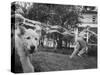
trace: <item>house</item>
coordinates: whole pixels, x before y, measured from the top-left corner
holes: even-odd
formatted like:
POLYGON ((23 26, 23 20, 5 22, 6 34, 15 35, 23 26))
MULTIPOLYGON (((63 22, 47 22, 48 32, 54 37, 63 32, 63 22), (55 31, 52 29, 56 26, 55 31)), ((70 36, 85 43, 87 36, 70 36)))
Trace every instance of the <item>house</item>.
MULTIPOLYGON (((84 17, 79 19, 81 20, 80 21, 83 23, 79 24, 78 32, 79 31, 80 32, 81 31, 85 28, 84 27, 88 26, 92 27, 89 29, 97 34, 98 24, 97 25, 98 21, 97 19, 98 19, 97 15, 98 17, 97 12, 97 7, 91 6, 83 6, 82 14, 80 14, 84 17)), ((87 39, 88 42, 88 36, 86 37, 87 39)))

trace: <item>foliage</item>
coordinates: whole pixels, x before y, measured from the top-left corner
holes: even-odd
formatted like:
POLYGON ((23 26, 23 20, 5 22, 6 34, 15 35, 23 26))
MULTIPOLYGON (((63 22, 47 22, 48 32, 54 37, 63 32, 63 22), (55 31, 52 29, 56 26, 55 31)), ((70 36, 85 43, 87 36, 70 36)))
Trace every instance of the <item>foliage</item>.
MULTIPOLYGON (((22 13, 21 13, 23 16, 32 20, 40 21, 40 22, 52 25, 59 25, 63 26, 67 28, 70 26, 71 27, 76 27, 78 23, 81 23, 79 20, 82 8, 81 7, 81 6, 66 5, 51 4, 37 3, 22 2, 14 2, 13 1, 12 6, 15 5, 13 13, 16 9, 21 8, 23 10, 24 14, 22 13)), ((13 8, 12 9, 13 11, 13 8)))
POLYGON ((76 25, 81 22, 79 20, 81 11, 81 6, 77 6, 69 5, 65 6, 67 5, 50 4, 45 4, 35 3, 31 6, 30 10, 27 11, 27 18, 38 21, 48 24, 53 25, 61 25, 65 27, 67 27, 67 25, 70 25, 71 27, 78 26, 76 25))

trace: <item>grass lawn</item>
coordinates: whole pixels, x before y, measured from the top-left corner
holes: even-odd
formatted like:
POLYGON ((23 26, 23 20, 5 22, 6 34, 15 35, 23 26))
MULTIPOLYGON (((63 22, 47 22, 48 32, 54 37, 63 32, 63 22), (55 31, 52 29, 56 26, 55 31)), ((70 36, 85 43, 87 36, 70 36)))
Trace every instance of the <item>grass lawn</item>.
POLYGON ((97 64, 96 58, 92 57, 88 57, 88 58, 85 57, 81 58, 76 56, 75 58, 71 59, 70 60, 69 55, 60 54, 56 53, 48 52, 39 52, 35 54, 34 54, 32 58, 32 63, 35 67, 37 72, 43 72, 52 71, 67 70, 71 70, 84 69, 88 69, 95 68, 97 67, 96 63, 97 64))
MULTIPOLYGON (((97 68, 97 61, 96 57, 91 56, 89 57, 90 56, 82 57, 81 58, 77 56, 75 58, 71 59, 70 60, 69 56, 72 51, 70 50, 71 51, 67 50, 60 50, 46 49, 41 49, 41 51, 34 53, 31 59, 32 64, 34 65, 36 73, 37 72, 43 72, 54 71, 69 70, 73 70, 84 69, 88 69, 97 68), (69 52, 64 52, 64 51, 68 51, 69 52)), ((22 70, 19 70, 22 68, 18 68, 19 64, 17 63, 16 62, 17 67, 16 72, 22 72, 22 70)))

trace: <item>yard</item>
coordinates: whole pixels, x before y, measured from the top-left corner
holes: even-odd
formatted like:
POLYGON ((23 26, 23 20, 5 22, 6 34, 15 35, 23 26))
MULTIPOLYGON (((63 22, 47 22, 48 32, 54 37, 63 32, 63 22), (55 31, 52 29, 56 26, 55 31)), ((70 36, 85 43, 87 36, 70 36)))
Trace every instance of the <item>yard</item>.
MULTIPOLYGON (((69 56, 72 51, 72 50, 59 49, 59 50, 50 49, 46 49, 42 48, 44 49, 41 48, 41 51, 34 53, 32 59, 32 64, 33 64, 35 68, 35 72, 43 72, 54 71, 69 70, 76 70, 80 69, 78 70, 83 69, 90 69, 97 68, 97 58, 94 56, 85 56, 81 58, 81 57, 76 56, 75 58, 71 59, 70 60, 69 56)), ((19 64, 17 60, 16 65, 16 69, 15 67, 16 71, 17 72, 22 72, 20 65, 20 62, 19 64)))
MULTIPOLYGON (((24 26, 25 29, 33 29, 33 30, 38 36, 39 39, 40 37, 40 32, 43 37, 42 42, 44 39, 45 38, 53 39, 53 41, 55 48, 56 48, 55 44, 57 43, 57 48, 61 48, 61 49, 57 49, 49 48, 39 48, 39 51, 35 52, 32 57, 31 60, 32 63, 35 68, 35 72, 43 72, 52 71, 71 70, 90 69, 97 68, 97 46, 96 47, 92 46, 89 50, 88 54, 81 57, 76 56, 72 59, 69 58, 73 50, 74 49, 66 48, 68 49, 62 48, 60 47, 62 47, 63 44, 62 41, 67 41, 65 42, 64 42, 65 48, 67 44, 68 46, 68 42, 72 42, 72 38, 78 39, 77 38, 78 36, 81 31, 83 31, 86 33, 86 37, 85 38, 89 39, 86 32, 92 30, 90 31, 95 31, 96 35, 97 33, 97 8, 93 6, 94 7, 88 6, 81 6, 68 5, 52 4, 36 3, 22 2, 12 2, 11 5, 11 16, 12 14, 11 21, 12 33, 13 31, 13 30, 20 30, 20 32, 21 32, 20 27, 19 27, 16 29, 15 26, 18 21, 18 26, 21 26, 21 25, 24 26), (89 30, 87 27, 88 25, 93 28, 89 30), (20 15, 24 17, 25 18, 19 17, 20 15), (18 16, 18 17, 14 15, 19 14, 18 16), (56 32, 60 34, 54 34, 52 33, 57 33, 56 32), (82 28, 79 27, 80 24, 82 28), (15 24, 15 20, 16 18, 16 22, 15 24), (94 26, 96 27, 94 28, 93 26, 94 26), (43 36, 46 35, 46 37, 43 36), (83 25, 87 25, 85 26, 83 25), (85 32, 84 30, 85 28, 85 32)), ((19 60, 19 56, 15 53, 14 52, 12 56, 11 54, 11 58, 14 58, 14 61, 11 65, 12 67, 14 66, 13 70, 16 70, 13 72, 17 73, 21 73, 23 72, 22 69, 21 64, 19 60)), ((91 44, 96 43, 96 46, 97 44, 97 39, 96 40, 93 34, 92 39, 86 41, 91 44), (88 42, 92 40, 95 40, 91 42, 88 42)), ((36 36, 33 37, 34 32, 32 35, 32 44, 34 38, 36 41, 36 36)), ((22 35, 23 33, 23 32, 21 33, 22 35)), ((14 33, 13 33, 14 35, 16 34, 14 33)), ((17 41, 13 40, 15 41, 14 43, 17 41)), ((26 41, 25 45, 27 43, 26 41)), ((11 60, 12 62, 13 60, 13 59, 11 60)), ((23 30, 22 27, 21 29, 23 30)), ((97 36, 95 37, 97 38, 97 36)), ((51 40, 50 42, 52 42, 51 40)), ((91 34, 92 36, 92 33, 91 34)), ((85 34, 84 35, 85 37, 85 34)), ((47 43, 46 44, 47 46, 47 43)))

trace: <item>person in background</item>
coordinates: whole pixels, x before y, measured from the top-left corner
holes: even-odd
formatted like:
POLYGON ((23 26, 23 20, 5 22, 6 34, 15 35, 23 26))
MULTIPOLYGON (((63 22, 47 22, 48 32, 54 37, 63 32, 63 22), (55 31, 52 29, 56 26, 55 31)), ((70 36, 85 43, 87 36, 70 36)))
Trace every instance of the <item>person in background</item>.
MULTIPOLYGON (((90 31, 90 26, 87 26, 84 30, 80 32, 77 39, 75 43, 75 48, 73 52, 70 57, 71 58, 72 58, 76 55, 80 56, 80 58, 83 54, 88 52, 88 42, 86 40, 86 33, 90 33, 91 34, 96 36, 97 38, 97 34, 92 31, 90 31)), ((91 36, 88 36, 88 40, 90 37, 91 36)), ((89 35, 90 34, 88 34, 88 35, 89 35)))

